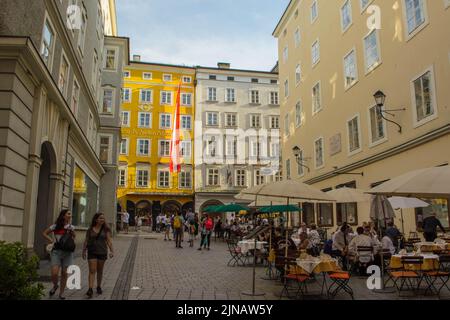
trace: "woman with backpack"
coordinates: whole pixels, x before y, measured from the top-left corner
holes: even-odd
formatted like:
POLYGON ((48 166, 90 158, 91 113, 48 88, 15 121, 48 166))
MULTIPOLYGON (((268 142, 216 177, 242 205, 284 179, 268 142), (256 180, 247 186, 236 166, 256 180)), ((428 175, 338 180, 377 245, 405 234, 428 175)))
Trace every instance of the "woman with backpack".
POLYGON ((89 270, 89 289, 86 294, 91 299, 93 295, 93 288, 96 275, 97 277, 97 294, 101 295, 103 293, 101 287, 104 265, 108 257, 108 247, 109 249, 109 257, 113 259, 114 253, 112 242, 112 236, 111 231, 107 224, 103 213, 98 213, 94 215, 90 228, 87 230, 83 248, 83 255, 82 253, 83 260, 88 260, 89 270))
POLYGON ((49 243, 49 248, 52 247, 50 255, 51 259, 51 275, 53 287, 49 293, 50 297, 54 296, 59 287, 58 282, 59 271, 61 270, 60 289, 59 297, 61 300, 65 300, 64 293, 68 276, 67 273, 67 268, 73 264, 73 253, 75 250, 75 237, 74 226, 71 224, 72 214, 69 210, 62 210, 54 224, 44 231, 43 236, 49 243), (53 233, 54 239, 49 236, 53 233))

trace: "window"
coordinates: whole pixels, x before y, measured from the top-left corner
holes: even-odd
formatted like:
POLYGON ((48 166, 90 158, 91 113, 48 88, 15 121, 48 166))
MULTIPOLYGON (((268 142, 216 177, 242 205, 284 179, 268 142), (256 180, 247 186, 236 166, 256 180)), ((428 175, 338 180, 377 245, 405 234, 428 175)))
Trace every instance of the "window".
POLYGON ((287 138, 290 134, 290 125, 289 114, 286 114, 285 116, 284 123, 285 135, 287 138))
POLYGON ((161 104, 166 105, 172 105, 172 92, 164 91, 162 91, 161 94, 161 104))
POLYGON ((147 89, 144 89, 140 90, 140 103, 147 104, 151 104, 152 102, 152 90, 147 89))
POLYGON ((216 157, 217 153, 217 142, 215 137, 210 137, 207 141, 207 155, 211 157, 216 157))
POLYGON ((314 66, 319 62, 320 58, 320 45, 319 40, 317 40, 313 43, 312 48, 312 65, 314 66))
POLYGON ((285 80, 284 87, 284 91, 285 97, 286 99, 289 95, 289 81, 287 80, 285 80))
POLYGON ((120 145, 120 155, 128 155, 128 139, 122 139, 120 145))
POLYGON ((74 81, 72 93, 71 109, 71 110, 75 117, 77 116, 79 101, 80 87, 76 79, 74 79, 74 81))
POLYGON ((364 38, 365 61, 366 72, 370 72, 372 70, 377 66, 378 66, 381 61, 380 56, 378 42, 377 30, 373 30, 371 33, 364 38))
POLYGON ((348 122, 348 130, 349 148, 349 152, 352 153, 357 151, 361 149, 360 140, 359 121, 359 117, 357 116, 349 121, 348 122))
POLYGON ((152 80, 152 73, 147 72, 143 72, 142 78, 145 80, 152 80))
POLYGON ((270 149, 271 154, 270 155, 275 158, 275 157, 279 157, 280 155, 280 144, 278 143, 273 143, 272 141, 271 146, 271 151, 270 149))
POLYGON ((54 32, 50 22, 48 19, 46 19, 43 31, 42 42, 41 51, 40 53, 46 65, 50 68, 52 63, 53 58, 54 42, 54 32))
POLYGON ((280 172, 277 172, 274 178, 275 178, 275 182, 279 182, 282 181, 282 173, 283 175, 282 171, 278 171, 280 172))
POLYGON ((250 127, 253 128, 260 128, 261 126, 261 115, 251 115, 250 118, 250 127))
POLYGON ((314 86, 312 90, 313 104, 313 115, 317 113, 322 110, 321 97, 321 89, 320 82, 314 86))
POLYGON ((213 102, 217 101, 217 89, 212 87, 211 87, 209 88, 208 89, 208 101, 213 102))
POLYGON ((118 183, 119 187, 125 187, 127 183, 127 169, 125 168, 119 168, 118 177, 118 183))
POLYGON ((260 157, 261 153, 261 144, 259 141, 255 140, 250 142, 250 156, 254 158, 256 158, 260 157))
POLYGON ((112 89, 103 89, 103 98, 102 113, 105 114, 111 114, 113 113, 114 103, 114 90, 112 89))
POLYGON ((219 169, 208 169, 207 174, 207 178, 208 186, 218 186, 219 184, 219 169))
POLYGON ((216 112, 209 112, 206 114, 207 120, 207 126, 218 126, 218 113, 216 112))
POLYGON ((217 79, 216 75, 209 75, 209 80, 216 80, 217 79))
POLYGON ((129 127, 130 125, 130 112, 128 111, 122 111, 121 114, 121 126, 124 127, 129 127))
POLYGON ((413 97, 414 99, 413 104, 415 108, 414 117, 415 123, 421 124, 426 120, 434 118, 435 112, 435 102, 433 72, 430 70, 424 74, 419 77, 412 82, 413 92, 413 97))
POLYGON ((91 83, 94 90, 95 92, 97 78, 98 76, 98 56, 96 51, 94 51, 93 62, 93 67, 91 83))
POLYGON ((190 83, 192 82, 192 78, 187 76, 183 76, 182 78, 182 82, 185 83, 190 83))
POLYGON ((64 54, 62 54, 61 64, 60 66, 58 82, 58 87, 61 93, 65 96, 67 92, 68 85, 69 71, 69 64, 64 54))
POLYGON ((172 81, 172 75, 170 74, 164 74, 163 76, 163 80, 164 82, 168 82, 172 81))
POLYGON ((187 159, 191 158, 192 154, 192 145, 191 141, 182 141, 181 144, 180 152, 180 156, 186 159, 187 159))
POLYGON ((100 161, 102 164, 106 164, 111 163, 111 158, 110 141, 110 137, 108 136, 100 136, 100 152, 99 157, 100 161))
POLYGON ((286 46, 283 51, 283 63, 286 63, 288 59, 288 47, 286 46))
POLYGON ((324 165, 324 153, 323 138, 320 138, 315 141, 315 166, 317 169, 323 167, 324 165))
POLYGON ((257 169, 256 171, 255 169, 255 186, 262 185, 265 183, 265 176, 262 175, 261 170, 257 169))
POLYGON ((184 106, 192 106, 192 94, 188 93, 182 93, 181 96, 181 104, 184 106))
POLYGON ((226 91, 225 101, 229 103, 234 103, 236 102, 236 98, 235 89, 233 88, 227 88, 226 91))
POLYGON ((143 169, 139 168, 137 169, 136 178, 136 187, 141 188, 147 188, 149 185, 149 170, 147 169, 143 169))
POLYGON ((237 141, 235 137, 232 137, 228 136, 226 142, 226 156, 233 157, 237 155, 237 141))
POLYGON ((286 162, 286 179, 289 180, 291 179, 291 166, 290 159, 287 159, 286 162))
POLYGON ((259 95, 259 91, 257 90, 251 90, 250 93, 250 100, 251 104, 259 104, 260 102, 259 95))
POLYGON ((236 127, 237 125, 237 114, 233 113, 227 113, 226 116, 226 126, 229 127, 236 127))
POLYGON ((312 23, 317 19, 318 15, 318 5, 317 0, 313 2, 311 6, 311 23, 312 23))
POLYGON ((105 69, 108 70, 114 70, 117 68, 116 65, 116 51, 115 49, 107 48, 106 50, 105 69))
POLYGON ((259 83, 259 79, 255 78, 252 78, 251 81, 253 83, 259 83))
POLYGON ((140 156, 148 156, 150 153, 150 140, 146 139, 138 139, 137 142, 137 147, 138 145, 137 151, 137 155, 140 156))
POLYGON ((278 80, 274 79, 271 79, 270 82, 272 84, 278 84, 278 80))
POLYGON ((279 96, 278 92, 274 91, 270 92, 270 104, 273 105, 279 105, 279 96))
POLYGON ((344 32, 351 26, 352 22, 352 18, 351 5, 350 0, 347 0, 344 4, 341 9, 341 21, 342 31, 344 32))
POLYGON ((376 143, 384 139, 385 137, 385 122, 382 117, 380 110, 378 106, 373 106, 375 107, 370 108, 369 113, 370 128, 371 138, 371 144, 376 143))
POLYGON ((170 129, 171 127, 171 115, 169 114, 160 114, 160 129, 170 129))
POLYGON ((405 0, 406 10, 406 15, 408 32, 409 36, 411 34, 418 28, 423 24, 425 23, 425 17, 424 4, 423 0, 405 0))
POLYGON ((297 85, 299 85, 301 81, 301 66, 299 65, 297 65, 295 71, 296 86, 297 85))
POLYGON ((361 12, 365 11, 367 8, 369 4, 372 0, 360 0, 361 12))
POLYGON ((297 128, 301 126, 302 124, 302 106, 300 100, 298 103, 297 101, 295 112, 295 123, 297 128))
POLYGON ((304 222, 308 225, 315 224, 315 215, 314 204, 312 203, 303 203, 302 206, 302 210, 301 215, 303 223, 304 222))
POLYGON ((151 116, 152 114, 148 112, 140 112, 138 113, 139 121, 139 125, 137 125, 141 128, 151 128, 152 126, 152 118, 151 116))
POLYGON ((78 43, 78 48, 82 56, 84 52, 85 40, 87 25, 87 16, 85 8, 83 7, 82 11, 81 20, 80 30, 79 34, 78 43))
MULTIPOLYGON (((353 203, 341 204, 337 203, 339 204, 336 204, 337 221, 336 221, 338 225, 340 225, 344 222, 346 222, 351 225, 356 225, 358 224, 358 220, 357 203, 353 203)), ((340 185, 339 184, 336 188, 338 189, 343 187, 352 188, 356 188, 356 182, 355 181, 340 185)))
POLYGON ((123 76, 125 78, 130 78, 131 76, 131 72, 129 71, 124 71, 123 76))
POLYGON ((246 187, 246 170, 244 169, 237 169, 235 172, 235 186, 238 187, 246 187))
POLYGON ((227 81, 235 81, 235 77, 229 76, 227 77, 227 81))
POLYGON ((122 102, 125 103, 131 103, 131 97, 132 99, 131 90, 130 88, 123 88, 122 93, 122 102))
POLYGON ((317 203, 318 215, 318 225, 321 227, 332 227, 333 225, 333 204, 329 203, 319 203, 318 205, 317 203))
POLYGON ((180 188, 190 188, 192 187, 192 183, 191 172, 187 171, 181 171, 179 176, 179 180, 180 188))
POLYGON ((184 130, 191 130, 192 128, 192 117, 190 116, 181 116, 181 128, 184 130))
POLYGON ((280 127, 280 125, 279 116, 271 116, 270 119, 270 128, 273 129, 279 129, 280 127))
POLYGON ((297 48, 300 46, 301 37, 300 36, 300 32, 299 28, 297 28, 294 34, 294 40, 296 49, 297 48))
POLYGON ((357 73, 356 54, 354 48, 348 55, 344 57, 344 72, 345 88, 349 88, 354 85, 357 81, 358 77, 357 73))
POLYGON ((297 172, 298 176, 302 176, 304 175, 303 158, 303 150, 300 150, 299 153, 297 167, 297 172))
POLYGON ((167 140, 162 140, 160 141, 159 142, 159 157, 170 157, 171 147, 171 141, 167 140))

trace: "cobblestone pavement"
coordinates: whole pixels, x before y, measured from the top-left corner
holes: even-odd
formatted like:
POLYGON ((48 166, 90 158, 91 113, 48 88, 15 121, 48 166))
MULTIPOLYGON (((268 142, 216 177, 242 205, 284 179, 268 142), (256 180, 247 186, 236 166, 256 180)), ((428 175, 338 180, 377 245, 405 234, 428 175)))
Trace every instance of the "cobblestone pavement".
MULTIPOLYGON (((163 241, 162 234, 142 232, 138 234, 120 235, 114 239, 116 255, 113 260, 108 260, 105 267, 104 283, 103 285, 104 293, 101 297, 94 294, 94 299, 168 300, 278 300, 277 294, 281 293, 282 287, 278 281, 272 281, 262 280, 266 271, 264 267, 258 267, 256 271, 256 292, 263 292, 266 296, 258 297, 251 297, 241 294, 252 290, 252 267, 228 267, 229 254, 225 242, 212 240, 211 251, 197 251, 199 242, 197 240, 193 249, 184 241, 182 249, 176 249, 174 241, 163 241)), ((361 277, 353 277, 350 284, 355 293, 355 299, 372 300, 389 299, 387 300, 411 299, 411 297, 399 298, 397 293, 375 293, 366 288, 366 279, 361 277)), ((82 260, 79 251, 74 262, 81 268, 82 276, 82 290, 66 290, 66 298, 75 300, 86 299, 84 294, 87 290, 87 262, 82 260)), ((307 287, 312 300, 319 298, 313 295, 321 293, 318 283, 312 283, 307 287)), ((49 273, 49 262, 44 262, 39 273, 48 277, 49 273)), ((48 293, 52 285, 46 278, 45 286, 48 293)), ((336 299, 351 299, 344 292, 336 299)), ((448 291, 442 298, 450 298, 448 291)), ((425 299, 422 295, 414 299, 425 299)), ((427 299, 437 299, 432 297, 427 299)))

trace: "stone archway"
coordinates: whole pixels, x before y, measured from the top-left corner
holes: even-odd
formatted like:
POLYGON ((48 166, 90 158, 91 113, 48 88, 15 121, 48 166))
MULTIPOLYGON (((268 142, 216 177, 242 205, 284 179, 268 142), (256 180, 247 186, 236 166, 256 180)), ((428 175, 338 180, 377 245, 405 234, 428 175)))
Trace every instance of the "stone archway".
POLYGON ((194 202, 192 201, 186 203, 182 206, 181 211, 182 213, 186 213, 190 210, 192 212, 194 212, 195 208, 194 206, 194 202))
POLYGON ((180 203, 174 200, 167 200, 162 206, 162 213, 165 214, 173 214, 176 212, 177 212, 181 213, 181 209, 182 207, 180 203))
POLYGON ((205 209, 210 206, 213 206, 224 205, 224 203, 218 200, 207 200, 209 201, 205 201, 200 207, 200 214, 203 214, 205 209))
POLYGON ((56 154, 51 142, 46 142, 42 144, 41 151, 41 159, 42 163, 40 167, 38 185, 38 191, 36 211, 36 218, 34 238, 34 245, 33 245, 35 253, 42 259, 47 256, 46 249, 46 242, 41 233, 53 223, 55 207, 54 206, 56 194, 56 181, 53 176, 56 169, 56 154))
POLYGON ((135 203, 129 200, 126 203, 126 210, 129 214, 130 218, 129 219, 129 224, 130 226, 134 226, 135 225, 135 221, 136 207, 135 203))
MULTIPOLYGON (((143 201, 139 201, 136 205, 136 216, 149 217, 152 215, 152 205, 150 201, 146 200, 141 200, 143 201)), ((149 221, 146 219, 145 218, 144 223, 148 224, 149 221)))

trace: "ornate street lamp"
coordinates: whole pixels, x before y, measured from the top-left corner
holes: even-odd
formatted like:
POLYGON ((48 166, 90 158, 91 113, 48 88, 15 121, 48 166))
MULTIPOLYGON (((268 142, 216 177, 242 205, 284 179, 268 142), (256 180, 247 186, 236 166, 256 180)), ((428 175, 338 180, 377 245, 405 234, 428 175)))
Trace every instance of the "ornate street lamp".
POLYGON ((384 107, 386 99, 386 95, 380 90, 378 90, 373 96, 375 100, 377 108, 377 112, 381 117, 383 119, 398 126, 399 130, 399 133, 402 133, 402 126, 396 122, 386 118, 385 114, 391 115, 389 116, 395 117, 395 116, 392 112, 406 111, 406 108, 401 109, 389 110, 385 110, 384 107))
POLYGON ((296 145, 293 149, 293 153, 295 157, 296 161, 298 165, 307 169, 309 174, 310 171, 310 168, 303 163, 304 161, 303 157, 301 157, 301 149, 297 146, 296 145))

